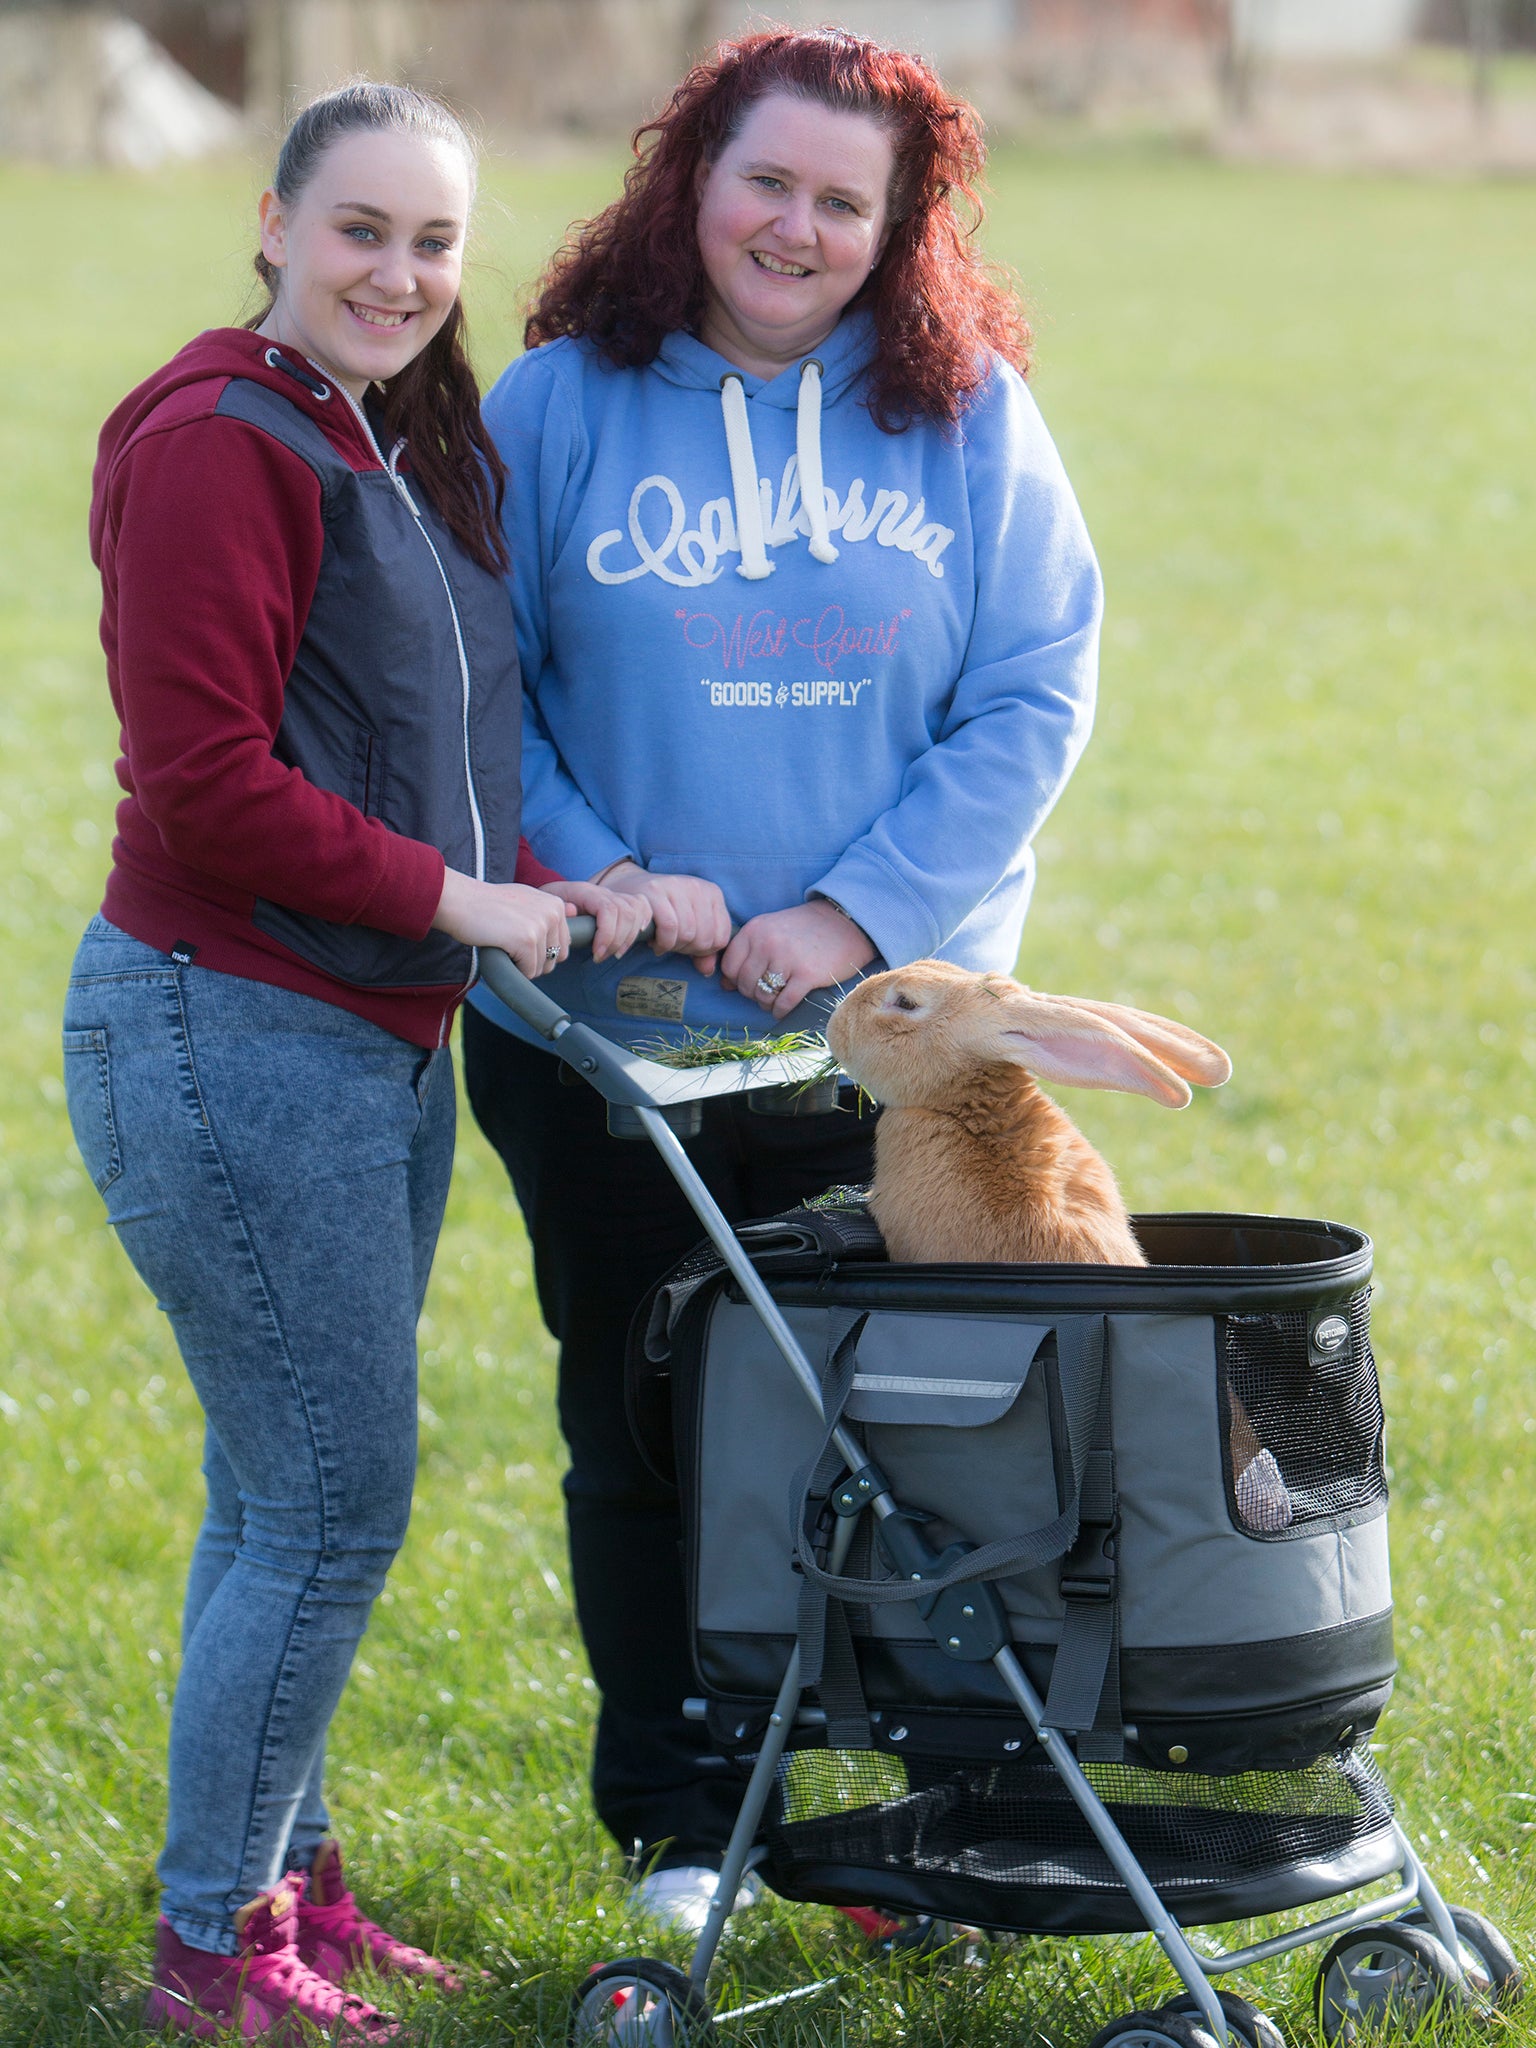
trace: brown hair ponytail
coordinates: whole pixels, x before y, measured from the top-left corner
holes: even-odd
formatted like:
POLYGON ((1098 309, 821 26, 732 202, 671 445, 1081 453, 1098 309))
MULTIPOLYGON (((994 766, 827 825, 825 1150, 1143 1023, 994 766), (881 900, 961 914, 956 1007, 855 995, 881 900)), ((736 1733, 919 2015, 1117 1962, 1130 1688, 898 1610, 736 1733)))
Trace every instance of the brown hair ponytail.
MULTIPOLYGON (((467 554, 484 568, 503 573, 510 564, 500 522, 507 472, 481 418, 478 384, 466 352, 466 322, 461 300, 457 302, 426 348, 384 386, 385 423, 391 436, 406 439, 412 468, 429 500, 467 554)), ((448 142, 462 151, 474 177, 476 146, 460 120, 444 102, 407 86, 359 81, 315 99, 294 119, 279 154, 271 185, 284 205, 291 205, 313 175, 324 153, 344 134, 362 131, 388 131, 448 142)), ((269 305, 246 325, 258 328, 275 301, 280 273, 258 251, 253 264, 269 295, 269 305)))

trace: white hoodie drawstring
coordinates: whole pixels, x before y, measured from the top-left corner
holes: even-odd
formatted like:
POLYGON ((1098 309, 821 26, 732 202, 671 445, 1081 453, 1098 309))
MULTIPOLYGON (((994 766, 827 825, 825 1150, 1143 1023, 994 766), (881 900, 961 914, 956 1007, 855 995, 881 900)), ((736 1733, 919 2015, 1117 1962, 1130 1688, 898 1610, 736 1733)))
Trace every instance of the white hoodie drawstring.
POLYGON ((737 374, 727 374, 721 378, 720 391, 732 480, 740 561, 736 573, 749 580, 760 580, 772 574, 775 565, 767 559, 755 457, 748 419, 743 379, 737 374))
POLYGON ((809 552, 817 561, 828 565, 838 560, 838 551, 830 539, 822 465, 820 428, 822 403, 821 383, 822 365, 814 357, 802 364, 797 403, 797 454, 800 493, 810 526, 809 552))
MULTIPOLYGON (((743 380, 738 374, 726 373, 719 384, 731 473, 740 561, 736 572, 747 580, 761 580, 774 572, 775 565, 767 556, 762 507, 743 380)), ((809 551, 815 560, 828 565, 838 560, 838 549, 831 543, 821 456, 821 363, 813 358, 802 364, 797 400, 796 440, 800 495, 810 528, 809 551)))

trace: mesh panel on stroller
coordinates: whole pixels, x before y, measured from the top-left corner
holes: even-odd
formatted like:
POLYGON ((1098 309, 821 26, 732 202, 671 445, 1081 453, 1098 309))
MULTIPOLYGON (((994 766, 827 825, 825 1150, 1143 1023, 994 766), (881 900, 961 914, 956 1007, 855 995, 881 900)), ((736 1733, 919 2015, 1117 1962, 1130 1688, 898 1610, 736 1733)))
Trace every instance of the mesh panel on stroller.
MULTIPOLYGON (((1235 1396, 1281 1471, 1292 1511, 1286 1528, 1298 1530, 1330 1519, 1377 1512, 1386 1499, 1386 1482, 1382 1458, 1383 1418, 1369 1331, 1369 1289, 1361 1288, 1340 1305, 1334 1321, 1347 1327, 1330 1332, 1338 1341, 1326 1351, 1315 1343, 1316 1320, 1300 1309, 1228 1314, 1220 1319, 1219 1334, 1223 1383, 1229 1411, 1235 1396)), ((1253 1533, 1281 1535, 1286 1531, 1259 1528, 1253 1533)))
MULTIPOLYGON (((988 1926, 1046 1931, 1122 1931, 1143 1925, 1107 1857, 1054 1769, 1040 1757, 960 1767, 881 1753, 800 1749, 782 1759, 762 1828, 773 1883, 785 1896, 927 1911, 988 1926)), ((1085 1772, 1142 1866, 1178 1919, 1210 1922, 1330 1895, 1391 1869, 1391 1796, 1362 1746, 1331 1753, 1295 1770, 1248 1772, 1212 1777, 1089 1763, 1085 1772)))

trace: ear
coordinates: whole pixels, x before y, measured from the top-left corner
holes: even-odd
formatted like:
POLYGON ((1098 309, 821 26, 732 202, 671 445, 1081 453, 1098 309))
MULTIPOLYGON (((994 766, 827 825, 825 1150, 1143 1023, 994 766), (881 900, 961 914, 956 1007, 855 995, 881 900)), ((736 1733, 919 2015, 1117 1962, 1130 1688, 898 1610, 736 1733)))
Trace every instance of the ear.
POLYGON ((1027 1068, 1037 1078, 1055 1084, 1141 1094, 1172 1108, 1183 1108, 1191 1099, 1191 1089, 1177 1071, 1118 1025, 1086 1004, 1022 989, 1002 997, 993 1024, 995 1050, 1027 1068))
POLYGON ((1189 1082, 1206 1087, 1219 1087, 1231 1078, 1233 1064, 1224 1049, 1185 1026, 1153 1014, 1110 1003, 1074 998, 1076 1005, 1112 1023, 1189 1082))
POLYGON ((281 202, 275 189, 269 188, 262 193, 258 205, 259 237, 262 256, 276 269, 286 264, 286 220, 281 202))

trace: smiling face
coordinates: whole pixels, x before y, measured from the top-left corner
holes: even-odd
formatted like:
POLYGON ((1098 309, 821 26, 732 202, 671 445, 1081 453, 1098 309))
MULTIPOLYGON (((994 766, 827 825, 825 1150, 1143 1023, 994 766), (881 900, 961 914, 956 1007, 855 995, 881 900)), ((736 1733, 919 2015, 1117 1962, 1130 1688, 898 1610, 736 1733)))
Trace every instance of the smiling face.
POLYGON ((770 377, 823 341, 864 283, 885 246, 893 150, 888 133, 874 118, 777 92, 757 102, 701 181, 697 230, 709 297, 699 337, 727 359, 754 374, 770 377))
POLYGON ((310 357, 359 401, 371 382, 391 379, 425 348, 447 319, 460 289, 464 239, 471 197, 470 167, 462 151, 443 141, 385 130, 346 133, 327 150, 298 194, 286 206, 271 189, 260 200, 261 251, 279 275, 274 306, 257 331, 310 357))

